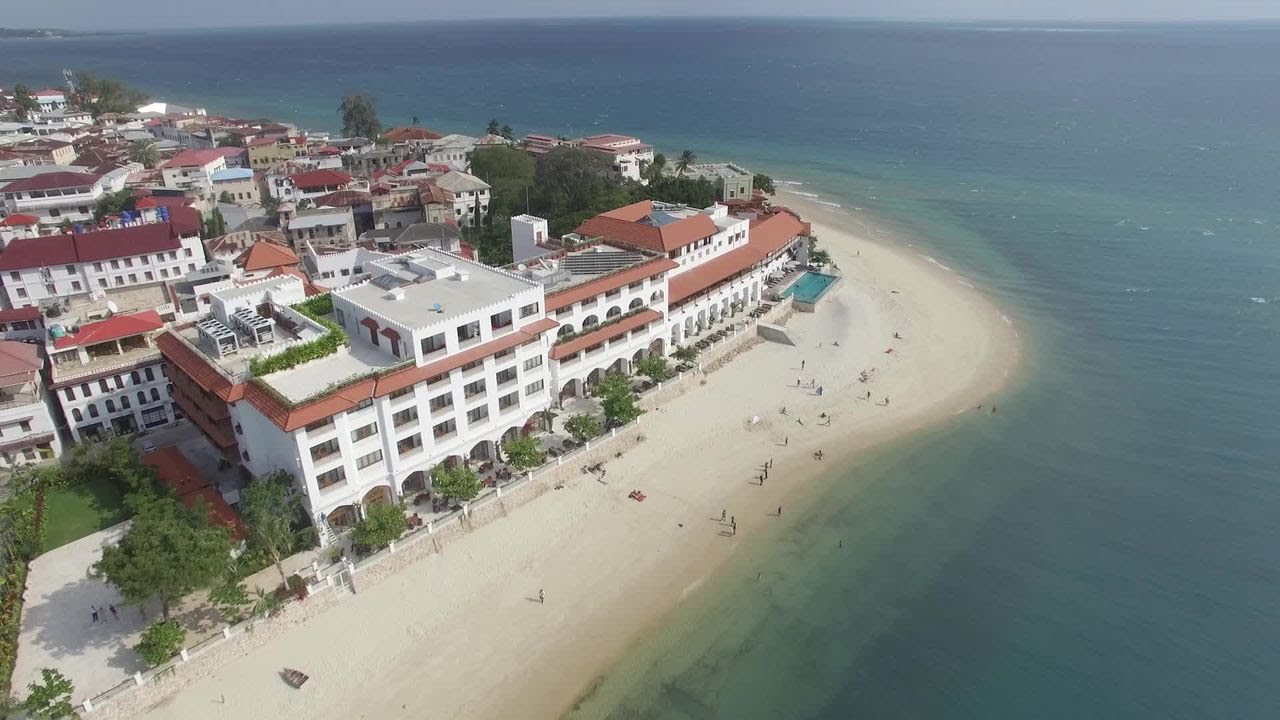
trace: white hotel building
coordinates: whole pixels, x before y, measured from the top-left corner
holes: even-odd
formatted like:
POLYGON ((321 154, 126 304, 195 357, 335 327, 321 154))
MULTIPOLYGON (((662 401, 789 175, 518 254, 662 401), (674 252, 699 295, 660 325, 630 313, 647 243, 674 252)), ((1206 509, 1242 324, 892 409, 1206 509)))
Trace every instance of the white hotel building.
POLYGON ((496 445, 538 423, 551 403, 551 380, 547 356, 556 323, 543 318, 544 291, 538 282, 434 250, 423 249, 383 259, 364 269, 372 279, 333 291, 331 321, 343 328, 350 346, 291 368, 252 377, 250 358, 267 358, 297 344, 316 340, 329 330, 290 307, 305 299, 302 280, 282 276, 211 294, 212 316, 165 334, 157 342, 169 362, 178 406, 228 455, 256 476, 282 469, 292 474, 308 511, 326 542, 332 539, 328 527, 347 527, 361 517, 366 505, 414 496, 429 487, 429 471, 441 462, 494 458, 496 445))

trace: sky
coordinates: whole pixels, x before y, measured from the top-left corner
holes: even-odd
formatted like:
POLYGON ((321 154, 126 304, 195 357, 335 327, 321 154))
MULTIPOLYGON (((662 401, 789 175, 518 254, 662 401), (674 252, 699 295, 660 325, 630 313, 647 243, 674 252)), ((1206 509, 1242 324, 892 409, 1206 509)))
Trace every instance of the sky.
POLYGON ((1280 19, 1280 0, 789 0, 781 4, 776 0, 549 0, 487 0, 483 4, 414 0, 383 0, 366 6, 345 0, 223 0, 213 4, 186 0, 42 0, 38 2, 3 0, 0 27, 87 29, 148 29, 210 27, 461 19, 545 17, 728 16, 771 16, 846 17, 914 20, 945 19, 1108 21, 1155 21, 1280 19))

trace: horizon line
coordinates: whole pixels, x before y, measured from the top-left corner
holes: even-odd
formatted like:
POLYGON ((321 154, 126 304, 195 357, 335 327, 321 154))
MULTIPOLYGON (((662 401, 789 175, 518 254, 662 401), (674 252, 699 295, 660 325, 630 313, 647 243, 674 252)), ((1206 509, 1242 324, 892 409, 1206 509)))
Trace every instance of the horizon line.
POLYGON ((1184 26, 1210 24, 1231 25, 1280 24, 1280 16, 1247 18, 1207 17, 1175 19, 1144 18, 1140 17, 1100 19, 1074 18, 1005 18, 950 16, 922 17, 898 17, 842 15, 790 15, 752 14, 731 16, 690 14, 680 15, 523 16, 518 15, 478 18, 434 18, 371 20, 355 23, 333 20, 280 24, 205 25, 199 28, 183 27, 136 28, 132 27, 98 27, 90 29, 43 26, 0 26, 9 30, 67 32, 89 35, 164 32, 198 32, 206 30, 236 30, 375 26, 425 23, 440 24, 492 24, 517 21, 568 22, 683 20, 754 21, 768 20, 807 21, 838 21, 895 24, 978 23, 1020 26, 1063 25, 1111 26, 1184 26))

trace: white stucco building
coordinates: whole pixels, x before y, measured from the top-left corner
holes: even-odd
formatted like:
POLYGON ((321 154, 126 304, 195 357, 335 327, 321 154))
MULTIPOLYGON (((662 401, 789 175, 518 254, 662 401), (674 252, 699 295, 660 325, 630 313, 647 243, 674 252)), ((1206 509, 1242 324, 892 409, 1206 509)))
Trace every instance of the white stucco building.
POLYGON ((61 454, 62 446, 49 397, 40 374, 44 363, 35 344, 5 340, 0 342, 0 469, 51 459, 61 454))
POLYGON ((482 219, 487 216, 490 199, 490 186, 480 179, 467 173, 454 170, 444 174, 435 179, 435 184, 452 195, 455 219, 458 225, 468 227, 475 225, 477 213, 482 219))

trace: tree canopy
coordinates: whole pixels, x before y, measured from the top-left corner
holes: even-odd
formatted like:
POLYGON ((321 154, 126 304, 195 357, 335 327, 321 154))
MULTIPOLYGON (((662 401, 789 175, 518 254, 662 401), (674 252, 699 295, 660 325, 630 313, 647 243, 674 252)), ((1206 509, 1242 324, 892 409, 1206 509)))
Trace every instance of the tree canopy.
POLYGON ((241 494, 242 516, 250 531, 250 542, 270 557, 278 572, 283 584, 288 584, 282 562, 295 548, 300 532, 293 528, 302 507, 299 498, 294 494, 292 477, 284 470, 259 477, 252 481, 241 494))
POLYGON ((96 117, 104 113, 126 113, 135 112, 147 99, 147 94, 128 87, 118 80, 100 77, 89 71, 82 71, 74 73, 74 82, 76 90, 67 100, 72 107, 88 111, 96 117))
POLYGON ((40 107, 39 103, 34 97, 31 90, 28 86, 21 84, 17 84, 13 89, 15 108, 15 114, 19 120, 29 120, 32 113, 39 111, 40 107))
POLYGON ((697 163, 697 155, 691 150, 683 150, 675 164, 675 169, 678 175, 683 175, 693 165, 697 163))
POLYGON ((176 621, 165 620, 154 623, 144 631, 134 649, 148 666, 155 667, 167 661, 177 654, 182 647, 186 637, 186 632, 176 621))
POLYGON ((342 121, 342 133, 349 137, 364 137, 370 139, 375 139, 381 134, 382 128, 376 110, 376 101, 372 96, 361 93, 353 93, 345 96, 337 109, 342 121))
POLYGON ((40 682, 31 682, 28 686, 29 695, 20 707, 29 717, 41 720, 68 720, 77 716, 72 700, 74 689, 72 682, 56 669, 42 668, 40 682))
POLYGON ((636 419, 642 412, 638 406, 636 394, 628 377, 619 373, 609 373, 599 384, 596 389, 607 423, 611 426, 615 427, 624 425, 636 419))
POLYGON ((365 516, 355 524, 352 530, 352 541, 358 545, 380 548, 388 545, 402 535, 409 528, 403 506, 398 504, 379 503, 368 506, 365 511, 365 516))
POLYGON ((777 193, 773 179, 768 175, 761 173, 755 173, 753 179, 753 187, 766 193, 771 195, 777 193))
POLYGON ((502 448, 507 458, 507 462, 519 472, 525 472, 542 465, 545 460, 545 455, 536 438, 529 435, 521 435, 503 443, 502 448))
POLYGON ((131 525, 118 544, 104 548, 102 558, 94 567, 120 590, 126 604, 140 605, 153 600, 160 601, 163 618, 168 619, 171 606, 190 592, 210 586, 224 576, 232 543, 225 528, 211 525, 206 507, 201 502, 188 511, 177 499, 167 496, 154 496, 149 499, 136 501, 136 514, 131 525))
POLYGON ((603 428, 598 418, 593 415, 582 413, 569 417, 564 424, 564 428, 578 443, 583 443, 590 439, 598 436, 603 432, 603 428))
POLYGON ((125 188, 118 191, 105 193, 99 198, 94 207, 94 217, 98 220, 111 215, 117 215, 124 211, 136 209, 136 199, 131 188, 125 188))
POLYGON ((476 472, 465 465, 446 466, 442 465, 436 468, 433 474, 432 489, 438 495, 446 498, 464 501, 468 501, 476 497, 480 492, 482 486, 476 472))
POLYGON ((153 168, 160 162, 160 155, 157 142, 149 140, 140 140, 132 143, 129 150, 129 159, 134 162, 140 163, 147 168, 153 168))

